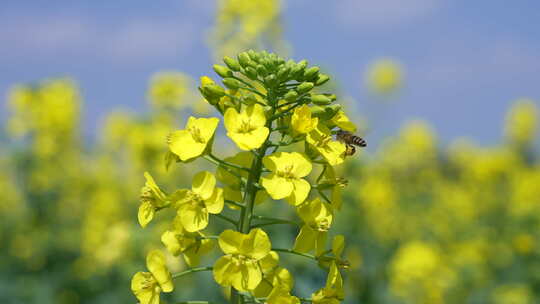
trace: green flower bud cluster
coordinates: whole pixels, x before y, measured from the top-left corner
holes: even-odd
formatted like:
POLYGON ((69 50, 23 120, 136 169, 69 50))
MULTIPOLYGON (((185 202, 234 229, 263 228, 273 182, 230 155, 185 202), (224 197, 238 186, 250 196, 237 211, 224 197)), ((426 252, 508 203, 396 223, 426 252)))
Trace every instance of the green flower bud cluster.
MULTIPOLYGON (((336 95, 314 92, 319 87, 329 81, 330 77, 320 72, 320 68, 316 66, 309 67, 306 59, 296 62, 292 60, 286 60, 275 54, 265 51, 257 52, 252 50, 239 53, 236 58, 225 56, 223 59, 224 65, 215 64, 212 69, 221 77, 224 88, 214 83, 205 83, 199 88, 202 94, 211 104, 216 105, 219 99, 227 94, 226 88, 234 93, 238 90, 254 91, 259 87, 272 88, 272 94, 278 94, 274 96, 264 96, 268 100, 284 100, 288 103, 300 105, 305 104, 314 106, 314 115, 323 119, 330 119, 340 109, 340 105, 332 105, 337 100, 336 95)), ((225 109, 217 109, 222 111, 225 109)))

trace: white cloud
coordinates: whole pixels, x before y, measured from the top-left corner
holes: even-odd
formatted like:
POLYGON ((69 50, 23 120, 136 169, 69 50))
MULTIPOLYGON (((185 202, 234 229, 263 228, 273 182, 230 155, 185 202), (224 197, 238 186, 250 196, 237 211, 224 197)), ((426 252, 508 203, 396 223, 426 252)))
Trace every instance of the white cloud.
POLYGON ((340 1, 335 1, 337 7, 336 12, 336 17, 338 21, 350 26, 357 26, 371 29, 376 28, 385 29, 389 29, 395 26, 409 23, 432 13, 440 7, 441 0, 342 0, 340 1))

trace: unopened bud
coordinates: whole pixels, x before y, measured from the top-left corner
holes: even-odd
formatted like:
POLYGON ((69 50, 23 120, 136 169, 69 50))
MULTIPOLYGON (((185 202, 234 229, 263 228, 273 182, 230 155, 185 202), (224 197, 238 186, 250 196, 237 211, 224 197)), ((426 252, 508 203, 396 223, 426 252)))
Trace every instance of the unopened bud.
POLYGON ((315 83, 318 86, 322 85, 329 81, 330 77, 328 75, 324 74, 319 74, 319 75, 315 83))
POLYGON ((304 78, 308 80, 310 80, 316 76, 319 72, 319 67, 312 67, 310 68, 305 70, 304 74, 304 78))
POLYGON ((289 68, 283 66, 278 70, 277 77, 278 79, 283 80, 287 78, 289 74, 289 68))
POLYGON ((232 78, 224 78, 222 82, 228 88, 232 90, 238 89, 238 88, 242 87, 242 86, 241 82, 236 79, 232 78))
POLYGON ((328 105, 332 103, 332 100, 326 96, 321 94, 316 94, 318 95, 313 94, 312 96, 311 94, 311 100, 314 104, 319 105, 328 105))
POLYGON ((295 100, 298 96, 298 93, 295 91, 292 90, 288 92, 284 95, 284 99, 290 102, 295 100))
POLYGON ((253 67, 249 66, 246 68, 245 69, 246 73, 245 73, 247 77, 253 80, 257 79, 257 72, 253 67))
POLYGON ((296 89, 299 94, 301 94, 305 93, 309 91, 314 87, 313 83, 309 82, 305 82, 298 85, 296 89))
POLYGON ((204 93, 210 97, 215 97, 219 98, 225 95, 225 91, 221 86, 214 84, 207 84, 209 85, 204 85, 202 88, 203 93, 204 93))
POLYGON ((232 76, 232 71, 228 68, 227 67, 215 64, 214 66, 213 64, 213 68, 216 73, 223 78, 232 76))
POLYGON ((248 66, 251 60, 249 54, 245 52, 240 52, 242 53, 239 53, 237 57, 238 57, 238 61, 241 66, 245 68, 246 67, 248 66))
POLYGON ((239 71, 241 67, 239 63, 231 57, 225 56, 223 59, 224 63, 232 70, 235 71, 239 71))
POLYGON ((258 64, 256 68, 257 71, 259 75, 267 75, 268 73, 267 69, 261 64, 258 64))

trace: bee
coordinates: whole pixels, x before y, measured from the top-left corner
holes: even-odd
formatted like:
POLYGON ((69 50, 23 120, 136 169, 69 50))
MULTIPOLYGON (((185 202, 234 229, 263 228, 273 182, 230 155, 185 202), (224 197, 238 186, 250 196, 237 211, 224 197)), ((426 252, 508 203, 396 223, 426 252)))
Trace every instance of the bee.
POLYGON ((356 151, 356 147, 354 146, 361 147, 366 147, 367 145, 366 141, 362 138, 351 133, 347 131, 342 130, 338 130, 336 134, 336 139, 341 142, 343 142, 346 146, 345 156, 350 156, 354 154, 356 151))

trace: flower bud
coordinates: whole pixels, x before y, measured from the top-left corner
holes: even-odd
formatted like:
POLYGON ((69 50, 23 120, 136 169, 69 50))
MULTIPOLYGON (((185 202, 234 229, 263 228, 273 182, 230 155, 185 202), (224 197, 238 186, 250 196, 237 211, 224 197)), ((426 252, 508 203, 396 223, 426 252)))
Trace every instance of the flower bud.
POLYGON ((328 97, 324 95, 320 94, 312 94, 311 96, 311 100, 314 104, 319 105, 328 105, 332 103, 332 100, 328 97))
POLYGON ((261 58, 259 57, 261 57, 258 53, 251 49, 247 51, 247 53, 251 59, 252 60, 256 62, 258 62, 261 58))
POLYGON ((278 70, 277 77, 280 80, 284 80, 288 77, 289 73, 289 68, 283 66, 278 70))
POLYGON ((245 68, 246 67, 248 66, 251 61, 250 57, 249 56, 246 52, 242 52, 240 53, 239 53, 237 57, 238 57, 238 61, 241 66, 245 68))
POLYGON ((300 94, 301 94, 305 93, 309 91, 314 87, 313 83, 309 82, 304 82, 297 86, 296 91, 300 94))
POLYGON ((253 67, 249 66, 246 68, 245 69, 246 73, 245 73, 247 77, 253 80, 257 79, 257 72, 253 67))
POLYGON ((325 84, 330 79, 328 75, 324 74, 319 74, 317 79, 315 83, 316 86, 319 86, 325 84))
POLYGON ((318 68, 320 67, 312 67, 310 68, 305 70, 304 74, 304 78, 308 80, 310 80, 318 75, 320 69, 318 68))
POLYGON ((295 91, 291 90, 284 95, 284 99, 290 102, 295 100, 298 97, 298 93, 295 91))
POLYGON ((238 89, 238 88, 242 87, 242 86, 241 82, 236 79, 232 78, 224 78, 222 82, 228 88, 232 90, 238 89))
POLYGON ((207 84, 202 87, 202 91, 205 96, 206 97, 215 98, 219 98, 225 95, 225 91, 221 86, 214 84, 207 84))
POLYGON ((265 83, 270 84, 268 85, 273 86, 277 84, 277 79, 275 75, 273 74, 271 74, 267 76, 264 79, 265 83))
POLYGON ((256 68, 258 74, 261 75, 267 75, 268 73, 267 69, 261 64, 258 64, 256 68))
POLYGON ((213 68, 216 73, 223 78, 232 76, 232 71, 228 68, 227 67, 215 64, 214 66, 213 64, 213 68))
POLYGON ((224 63, 232 70, 235 71, 239 71, 241 67, 239 63, 231 57, 225 56, 223 59, 224 63))

